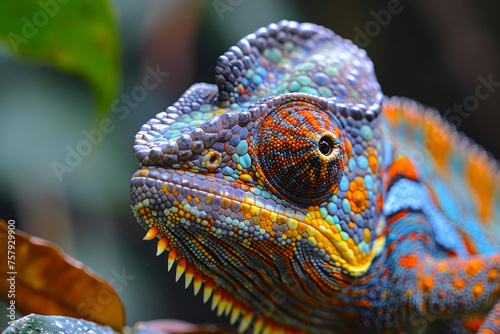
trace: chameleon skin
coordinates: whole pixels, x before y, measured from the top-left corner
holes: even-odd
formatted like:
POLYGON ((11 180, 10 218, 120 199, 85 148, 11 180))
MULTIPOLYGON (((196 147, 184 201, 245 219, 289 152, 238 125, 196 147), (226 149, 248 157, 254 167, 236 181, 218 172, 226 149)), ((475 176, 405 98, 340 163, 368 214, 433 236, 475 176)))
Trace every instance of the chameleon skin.
POLYGON ((384 97, 366 53, 329 30, 312 24, 281 21, 250 34, 217 59, 215 85, 199 83, 188 89, 178 101, 143 125, 135 137, 134 152, 142 166, 132 175, 130 199, 132 212, 147 231, 145 240, 158 239, 157 255, 168 249, 168 269, 177 261, 176 279, 185 274, 185 286, 194 285, 195 295, 204 283, 204 300, 211 298, 218 315, 230 315, 232 323, 240 319, 239 331, 268 332, 421 332, 431 329, 456 333, 499 333, 500 243, 500 178, 496 161, 441 120, 436 112, 407 99, 384 97))

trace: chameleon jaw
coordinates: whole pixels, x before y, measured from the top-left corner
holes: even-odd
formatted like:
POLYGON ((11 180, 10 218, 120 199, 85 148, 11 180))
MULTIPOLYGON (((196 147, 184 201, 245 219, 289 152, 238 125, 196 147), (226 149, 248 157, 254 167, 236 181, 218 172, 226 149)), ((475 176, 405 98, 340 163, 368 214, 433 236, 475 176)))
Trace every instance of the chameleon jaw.
POLYGON ((145 221, 140 218, 137 211, 132 210, 134 214, 145 228, 147 232, 143 239, 146 241, 157 239, 157 249, 156 256, 159 256, 166 251, 168 252, 167 261, 167 268, 169 272, 175 266, 176 277, 175 278, 177 283, 184 274, 185 283, 184 286, 187 290, 192 282, 195 296, 199 293, 203 285, 203 302, 207 303, 212 297, 211 310, 217 309, 217 315, 230 315, 230 322, 232 326, 240 318, 239 332, 242 332, 248 328, 252 322, 254 313, 250 308, 224 289, 208 274, 204 273, 203 269, 190 261, 187 258, 179 249, 163 232, 152 219, 145 221))
MULTIPOLYGON (((337 267, 345 269, 354 277, 362 276, 368 269, 376 252, 372 249, 369 254, 361 254, 357 245, 343 241, 336 227, 332 226, 326 229, 327 222, 321 219, 311 219, 308 214, 305 219, 306 224, 309 225, 308 234, 312 235, 311 240, 315 240, 314 237, 323 241, 323 245, 330 257, 337 267), (355 259, 355 254, 358 255, 355 259)), ((142 240, 148 241, 158 237, 156 257, 160 255, 169 247, 169 239, 160 232, 157 226, 152 226, 142 240)), ((189 286, 194 276, 190 274, 194 270, 189 270, 186 274, 186 288, 189 286)), ((184 266, 178 267, 176 277, 176 282, 187 267, 184 266)), ((176 256, 169 254, 168 269, 170 271, 176 256)), ((197 294, 197 290, 195 286, 195 295, 197 294)), ((380 244, 376 248, 382 247, 380 244)))
POLYGON ((225 315, 230 317, 230 324, 233 325, 239 320, 238 332, 243 333, 253 324, 253 333, 260 333, 272 332, 279 330, 286 332, 302 333, 301 331, 260 315, 257 315, 253 309, 233 294, 219 284, 216 277, 204 272, 203 268, 193 263, 169 240, 157 226, 153 224, 148 230, 143 240, 147 241, 151 240, 158 239, 156 256, 160 256, 166 249, 168 252, 168 271, 170 271, 176 263, 176 281, 177 283, 184 274, 186 290, 193 282, 194 295, 198 295, 203 285, 203 302, 206 303, 211 299, 211 309, 217 312, 217 316, 225 315))

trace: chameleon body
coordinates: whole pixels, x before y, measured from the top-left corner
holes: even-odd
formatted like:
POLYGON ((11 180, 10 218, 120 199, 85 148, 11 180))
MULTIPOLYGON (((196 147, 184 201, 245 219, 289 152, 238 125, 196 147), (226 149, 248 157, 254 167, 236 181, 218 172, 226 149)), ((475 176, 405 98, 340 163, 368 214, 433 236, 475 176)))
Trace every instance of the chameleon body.
POLYGON ((168 269, 177 261, 177 279, 184 274, 186 287, 193 283, 196 294, 203 286, 205 302, 212 296, 212 308, 231 317, 231 322, 240 321, 239 331, 268 332, 421 332, 434 329, 456 333, 499 333, 500 244, 499 239, 500 193, 499 171, 494 159, 442 121, 436 112, 408 99, 384 97, 366 53, 327 29, 312 24, 283 21, 249 34, 217 59, 215 84, 195 84, 175 103, 143 125, 135 137, 134 152, 142 166, 132 176, 130 201, 133 213, 147 232, 145 240, 158 239, 158 255, 168 249, 168 269))

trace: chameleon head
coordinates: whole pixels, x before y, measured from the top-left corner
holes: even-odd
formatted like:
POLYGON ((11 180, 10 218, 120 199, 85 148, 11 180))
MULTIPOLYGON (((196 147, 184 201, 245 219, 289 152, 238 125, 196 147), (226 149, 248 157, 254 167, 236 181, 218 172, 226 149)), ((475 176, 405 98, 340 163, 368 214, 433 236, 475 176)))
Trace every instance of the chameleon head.
POLYGON ((241 316, 243 330, 254 316, 258 325, 273 326, 277 323, 298 328, 305 325, 326 326, 324 317, 310 313, 312 308, 321 314, 333 306, 327 301, 367 270, 383 240, 382 225, 377 219, 381 203, 378 163, 382 153, 378 143, 377 116, 382 96, 370 62, 363 51, 325 29, 314 25, 283 21, 261 29, 245 38, 219 58, 216 69, 216 85, 195 84, 173 105, 147 122, 135 137, 134 151, 142 166, 131 179, 131 208, 139 223, 148 231, 145 239, 158 238, 158 254, 169 249, 168 268, 178 259, 177 274, 179 278, 185 271, 186 287, 193 281, 196 294, 204 281, 205 299, 213 292, 213 306, 218 305, 218 313, 230 313, 233 321, 241 316))

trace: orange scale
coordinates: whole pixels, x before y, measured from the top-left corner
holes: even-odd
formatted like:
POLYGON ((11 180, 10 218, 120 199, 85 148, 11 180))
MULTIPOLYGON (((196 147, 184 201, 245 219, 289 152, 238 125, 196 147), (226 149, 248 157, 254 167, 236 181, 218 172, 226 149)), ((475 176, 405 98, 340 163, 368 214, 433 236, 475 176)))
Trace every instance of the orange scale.
POLYGON ((460 290, 464 288, 465 286, 465 282, 464 280, 459 278, 460 279, 456 279, 453 283, 453 287, 456 289, 460 290))
POLYGON ((467 264, 465 270, 466 273, 471 276, 475 276, 481 269, 482 268, 482 264, 481 261, 477 260, 470 260, 467 264))
POLYGON ((378 160, 376 156, 374 155, 369 155, 368 159, 368 163, 370 168, 374 174, 376 174, 378 170, 378 160))
POLYGON ((434 281, 432 277, 428 276, 426 277, 424 277, 421 284, 421 288, 424 293, 429 292, 431 291, 434 286, 434 281))
MULTIPOLYGON (((467 330, 475 333, 478 332, 483 323, 483 319, 479 317, 470 317, 464 320, 464 326, 467 330)), ((486 333, 486 330, 485 332, 482 333, 486 333)))
POLYGON ((356 182, 355 181, 351 181, 349 185, 349 189, 352 193, 353 192, 357 189, 358 186, 356 182))
POLYGON ((363 178, 361 177, 356 177, 354 181, 359 189, 364 190, 365 188, 365 183, 363 178))
POLYGON ((440 262, 439 264, 438 262, 437 268, 438 270, 443 272, 447 270, 447 264, 444 262, 440 262))
POLYGON ((498 276, 498 271, 496 269, 492 269, 488 274, 488 280, 492 281, 496 279, 498 276))
POLYGON ((350 158, 352 154, 352 146, 349 140, 350 139, 344 138, 346 153, 346 159, 350 158))
POLYGON ((356 190, 353 194, 353 200, 358 206, 362 206, 366 200, 365 196, 363 192, 359 190, 356 190))
POLYGON ((482 283, 480 282, 476 284, 475 284, 473 288, 472 289, 472 295, 475 299, 476 298, 482 295, 484 291, 484 287, 482 283))

